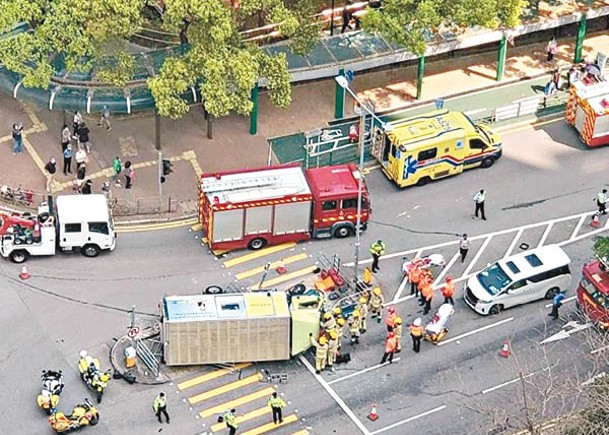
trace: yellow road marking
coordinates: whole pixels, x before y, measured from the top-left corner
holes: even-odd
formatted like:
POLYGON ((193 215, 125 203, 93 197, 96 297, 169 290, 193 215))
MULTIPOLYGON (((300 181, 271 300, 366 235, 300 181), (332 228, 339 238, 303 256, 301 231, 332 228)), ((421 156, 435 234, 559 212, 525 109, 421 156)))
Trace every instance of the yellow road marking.
POLYGON ((523 130, 529 128, 533 128, 540 127, 546 125, 564 120, 564 116, 561 116, 540 122, 524 122, 516 124, 507 125, 496 129, 497 132, 505 134, 506 133, 511 133, 523 130))
POLYGON ((302 430, 301 430, 290 435, 308 435, 311 433, 308 430, 304 429, 302 430))
POLYGON ((202 229, 202 225, 199 223, 197 223, 193 225, 192 224, 191 229, 193 231, 201 231, 202 229))
MULTIPOLYGON (((260 266, 235 275, 235 278, 239 280, 253 276, 258 274, 264 272, 265 266, 260 266)), ((305 253, 300 253, 300 254, 288 257, 283 259, 285 265, 290 264, 308 258, 308 255, 305 253)), ((275 270, 279 266, 280 260, 270 263, 269 270, 275 270)))
MULTIPOLYGON (((266 287, 271 287, 277 284, 281 283, 303 276, 312 272, 318 266, 309 266, 311 267, 304 268, 291 273, 279 276, 279 277, 268 280, 262 284, 266 287)), ((258 283, 249 287, 249 290, 257 290, 260 288, 258 283)))
POLYGON ((296 245, 295 241, 290 243, 283 244, 281 245, 273 246, 259 250, 230 260, 228 260, 223 263, 226 268, 231 267, 255 259, 277 252, 288 249, 296 245))
POLYGON ((188 398, 189 404, 195 404, 203 401, 217 396, 240 388, 251 384, 260 382, 261 378, 261 374, 256 374, 240 380, 226 384, 222 386, 199 394, 188 398))
POLYGON ((204 374, 183 382, 177 384, 178 389, 182 390, 217 378, 221 377, 227 374, 233 373, 241 369, 251 366, 251 363, 241 363, 229 368, 225 368, 217 370, 204 374))
POLYGON ((295 422, 298 421, 298 417, 294 414, 292 414, 285 417, 284 418, 282 423, 276 424, 272 422, 268 423, 264 425, 248 431, 241 434, 242 435, 261 435, 269 432, 276 428, 282 427, 295 422))
POLYGON ((215 414, 219 414, 224 413, 243 404, 251 402, 255 400, 266 396, 270 396, 275 390, 271 387, 268 387, 258 391, 221 404, 207 409, 200 412, 199 415, 203 418, 209 417, 215 414))
POLYGON ((118 233, 123 233, 138 232, 160 230, 166 229, 177 228, 192 225, 196 221, 196 217, 191 219, 186 219, 177 221, 161 223, 147 224, 135 225, 131 226, 127 225, 121 226, 120 224, 115 227, 115 231, 118 233))
POLYGON ((25 149, 27 150, 31 157, 34 162, 41 172, 45 173, 45 164, 42 160, 39 155, 25 135, 22 138, 23 144, 25 149))
MULTIPOLYGON (((247 413, 241 416, 236 416, 236 422, 241 425, 242 422, 250 420, 272 412, 270 406, 265 406, 265 407, 257 409, 253 411, 247 413)), ((218 423, 211 426, 211 431, 216 432, 227 428, 225 421, 221 423, 218 423)))

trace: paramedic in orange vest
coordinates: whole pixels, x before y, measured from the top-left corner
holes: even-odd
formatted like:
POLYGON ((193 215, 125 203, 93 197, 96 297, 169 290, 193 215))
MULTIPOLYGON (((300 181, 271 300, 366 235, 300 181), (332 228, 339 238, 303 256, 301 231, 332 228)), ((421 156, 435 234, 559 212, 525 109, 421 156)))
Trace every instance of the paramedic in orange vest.
POLYGON ((421 318, 417 318, 409 327, 409 329, 413 344, 413 349, 417 354, 420 350, 420 346, 424 333, 424 329, 421 325, 421 318))
POLYGON ((442 294, 445 298, 444 303, 448 303, 454 306, 454 302, 453 298, 455 290, 455 286, 453 281, 450 275, 446 275, 446 282, 444 286, 442 288, 442 294))
POLYGON ((418 283, 419 283, 420 275, 419 262, 415 259, 412 264, 408 272, 408 278, 411 284, 411 295, 418 296, 419 292, 418 283))
POLYGON ((397 315, 396 311, 394 307, 389 307, 388 310, 386 320, 385 320, 387 327, 388 332, 394 332, 395 322, 397 315))
POLYGON ((420 294, 419 303, 420 306, 423 306, 425 303, 425 298, 424 291, 423 291, 426 287, 432 283, 432 279, 429 273, 425 270, 421 270, 419 276, 419 281, 418 286, 420 294))
POLYGON ((380 363, 383 364, 388 360, 391 365, 393 358, 395 352, 397 348, 397 339, 394 332, 388 332, 386 337, 385 348, 385 352, 380 363))
POLYGON ((425 303, 423 315, 424 315, 428 314, 431 309, 431 302, 433 298, 434 294, 434 291, 433 286, 431 280, 427 281, 423 289, 423 294, 425 301, 425 303))

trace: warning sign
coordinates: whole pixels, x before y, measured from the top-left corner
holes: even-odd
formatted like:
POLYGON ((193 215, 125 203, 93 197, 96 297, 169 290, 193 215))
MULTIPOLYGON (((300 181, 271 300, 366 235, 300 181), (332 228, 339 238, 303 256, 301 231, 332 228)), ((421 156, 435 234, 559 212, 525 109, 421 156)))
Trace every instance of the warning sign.
POLYGON ((139 326, 135 326, 131 328, 129 328, 128 334, 127 334, 129 338, 134 338, 138 335, 140 331, 140 327, 139 326))

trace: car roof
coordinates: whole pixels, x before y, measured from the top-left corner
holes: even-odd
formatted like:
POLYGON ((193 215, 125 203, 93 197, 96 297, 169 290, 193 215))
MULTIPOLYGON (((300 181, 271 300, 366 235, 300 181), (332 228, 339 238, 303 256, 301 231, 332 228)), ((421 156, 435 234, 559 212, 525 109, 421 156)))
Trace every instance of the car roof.
POLYGON ((570 264, 570 259, 561 247, 557 245, 549 245, 543 247, 525 251, 511 256, 498 261, 498 263, 505 272, 514 280, 525 278, 534 274, 540 273, 570 264))

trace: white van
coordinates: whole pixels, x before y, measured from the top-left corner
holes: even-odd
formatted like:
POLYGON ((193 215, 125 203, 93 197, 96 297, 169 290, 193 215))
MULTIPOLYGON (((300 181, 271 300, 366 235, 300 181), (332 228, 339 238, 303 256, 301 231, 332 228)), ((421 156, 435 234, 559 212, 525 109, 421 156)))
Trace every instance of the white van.
POLYGON ((468 279, 464 291, 464 300, 468 305, 481 315, 498 314, 501 310, 540 299, 551 299, 559 291, 567 289, 571 282, 571 274, 569 268, 570 260, 566 253, 557 245, 550 245, 514 255, 498 261, 488 266, 482 271, 468 279))

